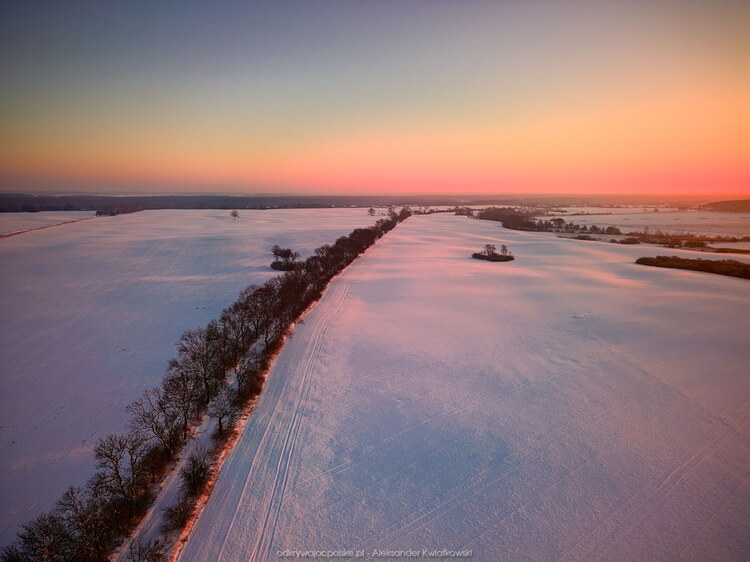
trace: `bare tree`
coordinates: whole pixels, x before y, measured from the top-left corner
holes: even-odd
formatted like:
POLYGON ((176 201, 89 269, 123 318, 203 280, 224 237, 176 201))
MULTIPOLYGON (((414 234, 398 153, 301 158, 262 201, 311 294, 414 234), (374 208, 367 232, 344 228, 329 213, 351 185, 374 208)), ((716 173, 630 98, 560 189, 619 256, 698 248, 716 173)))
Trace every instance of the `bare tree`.
POLYGON ((275 278, 267 281, 261 286, 254 286, 252 291, 249 296, 247 303, 247 307, 255 333, 255 338, 258 339, 262 336, 267 348, 273 336, 273 325, 278 299, 278 282, 275 278))
POLYGON ((19 546, 14 548, 15 544, 3 551, 4 560, 40 560, 52 562, 71 560, 71 537, 63 518, 54 513, 44 513, 28 523, 22 525, 22 531, 18 534, 19 546))
POLYGON ((144 460, 147 450, 145 438, 131 431, 128 435, 110 435, 99 440, 94 449, 96 459, 101 478, 100 482, 111 496, 121 501, 126 507, 130 517, 135 513, 138 500, 142 493, 148 480, 148 471, 144 460))
POLYGON ((197 417, 200 398, 200 390, 198 381, 192 377, 190 373, 183 369, 180 363, 173 358, 169 363, 168 370, 163 382, 164 398, 178 413, 180 425, 182 426, 183 439, 187 439, 190 423, 197 417))
POLYGON ((224 370, 221 358, 220 335, 216 325, 209 324, 208 328, 199 328, 195 330, 189 330, 183 333, 178 344, 178 367, 200 382, 203 387, 203 396, 204 406, 208 405, 215 391, 216 383, 224 379, 224 370))
POLYGON ((218 435, 222 437, 224 430, 224 422, 226 419, 227 427, 232 427, 237 410, 234 401, 237 395, 228 385, 224 385, 212 402, 208 410, 209 416, 216 419, 218 423, 218 435))
POLYGON ((130 414, 130 429, 145 435, 149 438, 154 438, 161 444, 167 454, 167 459, 171 460, 178 445, 180 424, 181 420, 176 405, 168 399, 164 390, 159 387, 145 392, 136 400, 126 407, 126 411, 130 414))
POLYGON ((252 379, 258 375, 260 368, 260 360, 259 353, 255 350, 251 349, 238 360, 236 367, 236 379, 238 388, 241 393, 244 390, 246 386, 252 379))
POLYGON ((72 558, 79 560, 102 560, 106 559, 114 539, 111 525, 107 524, 110 518, 105 498, 99 496, 90 488, 70 487, 63 495, 57 505, 57 510, 64 519, 70 532, 74 537, 72 558))
POLYGON ((241 294, 241 299, 233 304, 229 307, 223 310, 219 322, 220 329, 223 335, 222 340, 224 344, 224 354, 227 361, 227 367, 233 367, 236 371, 241 358, 248 350, 254 341, 254 331, 250 314, 247 306, 241 294))

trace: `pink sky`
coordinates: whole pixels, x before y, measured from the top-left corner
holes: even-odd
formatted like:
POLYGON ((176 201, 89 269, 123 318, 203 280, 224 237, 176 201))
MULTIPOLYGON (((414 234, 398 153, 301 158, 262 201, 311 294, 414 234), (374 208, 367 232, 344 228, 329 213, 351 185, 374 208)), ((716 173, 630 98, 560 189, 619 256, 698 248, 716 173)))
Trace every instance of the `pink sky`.
POLYGON ((4 86, 0 108, 0 190, 288 192, 292 193, 614 193, 750 195, 750 82, 744 69, 750 47, 746 24, 750 11, 740 2, 603 3, 599 2, 477 2, 323 3, 160 3, 157 7, 130 3, 2 5, 0 16, 0 78, 4 86))

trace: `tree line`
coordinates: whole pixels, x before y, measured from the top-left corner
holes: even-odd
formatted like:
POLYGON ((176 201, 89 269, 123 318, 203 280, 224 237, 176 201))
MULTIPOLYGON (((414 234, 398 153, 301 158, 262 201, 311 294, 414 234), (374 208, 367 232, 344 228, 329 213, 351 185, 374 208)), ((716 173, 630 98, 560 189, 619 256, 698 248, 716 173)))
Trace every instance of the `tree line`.
MULTIPOLYGON (((104 561, 140 521, 155 497, 154 491, 196 426, 208 415, 217 421, 217 438, 222 438, 232 426, 235 417, 262 388, 264 377, 272 359, 292 325, 323 293, 329 282, 377 240, 411 215, 406 207, 399 214, 394 211, 371 227, 354 229, 350 234, 318 248, 304 261, 296 261, 288 271, 259 285, 251 285, 241 292, 238 299, 204 327, 184 332, 177 343, 177 355, 169 361, 160 386, 146 391, 127 407, 129 431, 124 435, 109 435, 99 440, 94 448, 97 471, 83 487, 72 486, 62 495, 54 509, 23 525, 15 542, 2 550, 2 561, 104 561)), ((182 472, 182 495, 177 505, 168 510, 167 521, 178 527, 185 524, 209 478, 212 460, 203 450, 191 456, 182 472)), ((163 556, 158 547, 135 541, 129 555, 135 560, 159 560, 163 556)))
POLYGON ((537 213, 533 211, 522 211, 514 208, 506 207, 498 208, 494 206, 478 211, 476 218, 501 222, 504 228, 526 231, 547 232, 582 233, 615 235, 622 235, 620 229, 614 226, 600 227, 596 225, 587 226, 565 221, 563 218, 558 217, 546 220, 542 219, 534 219, 537 213))
POLYGON ((673 268, 691 270, 741 278, 746 279, 750 279, 750 264, 731 259, 723 260, 691 259, 674 256, 658 256, 654 257, 644 257, 638 258, 635 262, 636 264, 668 268, 673 268))

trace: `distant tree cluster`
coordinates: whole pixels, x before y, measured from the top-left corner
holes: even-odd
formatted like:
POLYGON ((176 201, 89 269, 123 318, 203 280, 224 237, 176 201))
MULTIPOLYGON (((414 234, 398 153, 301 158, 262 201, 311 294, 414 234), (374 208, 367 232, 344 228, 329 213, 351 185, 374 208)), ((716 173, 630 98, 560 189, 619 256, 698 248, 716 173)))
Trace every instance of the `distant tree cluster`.
MULTIPOLYGON (((502 222, 503 227, 516 230, 567 233, 577 234, 576 239, 583 240, 601 240, 596 235, 622 236, 623 232, 615 226, 602 227, 595 225, 588 226, 565 221, 561 216, 550 219, 535 219, 540 211, 533 209, 521 209, 509 207, 490 207, 479 211, 475 216, 480 219, 502 222)), ((647 243, 660 245, 670 248, 682 248, 715 251, 707 243, 716 242, 739 242, 750 241, 750 236, 737 237, 694 234, 690 233, 668 233, 658 229, 652 230, 647 227, 642 231, 627 232, 624 239, 609 239, 612 243, 629 244, 647 243)))
POLYGON ((669 268, 675 268, 706 272, 746 279, 750 279, 750 264, 734 260, 717 260, 695 259, 682 258, 677 256, 659 256, 655 257, 643 257, 639 258, 634 262, 637 264, 669 268))
POLYGON ((501 245, 500 252, 497 252, 496 246, 493 244, 486 244, 482 251, 472 254, 472 258, 495 262, 503 262, 512 261, 516 258, 508 249, 506 245, 501 245))
POLYGON ((750 199, 744 199, 742 200, 736 200, 715 202, 704 205, 703 207, 709 210, 727 212, 750 212, 750 199))
POLYGON ((464 216, 474 217, 474 210, 468 207, 462 207, 456 206, 452 209, 455 215, 464 216))
POLYGON ((115 216, 121 214, 128 214, 138 212, 144 210, 144 206, 137 204, 127 204, 123 203, 121 204, 111 204, 105 205, 96 211, 96 216, 115 216))
POLYGON ((87 195, 32 195, 17 193, 0 193, 0 212, 75 211, 96 211, 107 205, 136 205, 145 210, 162 209, 204 209, 211 210, 254 209, 258 210, 269 209, 379 207, 411 205, 429 205, 452 206, 466 198, 454 196, 429 196, 406 199, 402 196, 344 195, 266 195, 244 196, 208 195, 147 195, 125 196, 87 195))
POLYGON ((296 265, 296 261, 301 255, 289 248, 282 248, 275 244, 272 248, 272 253, 274 256, 274 260, 271 264, 271 268, 275 270, 288 271, 295 269, 296 265))
POLYGON ((622 235, 620 229, 614 226, 600 227, 596 225, 587 226, 565 221, 562 217, 556 217, 552 219, 535 219, 536 211, 532 210, 524 211, 508 207, 501 208, 492 207, 479 211, 477 215, 478 219, 497 221, 502 223, 503 227, 515 230, 543 232, 584 233, 593 234, 622 235))
MULTIPOLYGON (((94 449, 98 470, 84 487, 71 487, 59 500, 56 508, 23 525, 15 543, 3 549, 2 559, 6 561, 51 561, 56 560, 103 561, 132 530, 153 501, 155 484, 163 477, 169 463, 181 450, 196 425, 207 415, 217 420, 217 437, 221 439, 231 427, 237 414, 262 388, 264 373, 292 325, 312 303, 319 299, 330 281, 378 239, 411 215, 405 207, 367 228, 358 228, 329 245, 321 246, 309 257, 285 273, 258 285, 252 285, 243 290, 238 299, 205 327, 184 332, 177 344, 177 356, 169 361, 161 386, 147 391, 127 407, 130 431, 125 435, 110 435, 99 440, 94 449)), ((182 473, 182 494, 177 504, 166 512, 167 525, 177 529, 186 523, 194 510, 195 500, 202 492, 210 478, 213 460, 210 453, 198 451, 189 458, 182 473)), ((135 539, 131 548, 131 557, 146 560, 159 560, 162 555, 157 545, 135 539)), ((294 263, 300 255, 279 249, 278 258, 294 263)))

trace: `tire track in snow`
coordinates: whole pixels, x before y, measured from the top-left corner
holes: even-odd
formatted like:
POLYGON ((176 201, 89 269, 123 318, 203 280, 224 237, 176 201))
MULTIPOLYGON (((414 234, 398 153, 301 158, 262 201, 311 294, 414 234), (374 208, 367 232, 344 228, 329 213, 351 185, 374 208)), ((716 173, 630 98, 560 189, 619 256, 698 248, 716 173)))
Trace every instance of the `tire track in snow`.
POLYGON ((229 513, 228 502, 232 505, 228 526, 208 515, 211 520, 203 526, 199 520, 188 543, 179 556, 179 560, 203 560, 210 554, 210 558, 218 560, 229 559, 239 543, 247 550, 252 546, 249 560, 266 560, 272 548, 276 525, 281 509, 300 429, 315 372, 331 322, 345 302, 351 283, 356 279, 367 257, 361 256, 330 283, 321 300, 305 316, 306 324, 296 330, 292 339, 288 341, 275 361, 253 416, 245 428, 246 438, 243 446, 242 436, 218 476, 237 481, 237 486, 230 485, 223 490, 214 489, 214 504, 222 505, 224 513, 229 513), (255 505, 261 516, 256 519, 247 519, 247 509, 254 509, 255 505), (235 472, 240 468, 244 474, 241 486, 235 472))
POLYGON ((302 391, 298 395, 293 414, 287 431, 274 478, 272 496, 267 508, 262 528, 255 546, 249 560, 265 560, 271 549, 277 521, 283 502, 283 498, 288 478, 288 467, 293 455, 299 431, 301 417, 300 412, 309 397, 310 389, 310 381, 324 342, 330 326, 330 322, 336 315, 344 302, 349 290, 348 282, 338 296, 336 303, 328 314, 322 321, 313 342, 312 347, 303 367, 303 378, 301 386, 302 391))
POLYGON ((495 477, 485 478, 470 484, 466 481, 467 486, 457 486, 453 498, 447 501, 415 519, 406 525, 395 530, 374 543, 368 546, 368 550, 386 548, 395 541, 410 536, 433 521, 451 512, 455 509, 465 504, 486 490, 496 485, 507 477, 519 471, 533 462, 537 461, 541 456, 573 438, 590 427, 625 410, 629 407, 637 403, 638 399, 634 398, 614 408, 608 409, 582 423, 564 430, 556 430, 548 433, 546 442, 535 448, 526 451, 516 459, 510 458, 508 462, 513 463, 495 477))
POLYGON ((682 481, 705 460, 712 457, 728 440, 735 432, 734 426, 747 416, 747 402, 736 409, 732 426, 723 429, 696 453, 680 464, 665 476, 656 479, 625 501, 600 524, 577 544, 561 556, 560 560, 608 559, 606 555, 621 541, 630 530, 661 504, 682 481))
MULTIPOLYGON (((405 427, 399 431, 388 436, 379 442, 378 446, 398 436, 427 423, 451 421, 468 415, 495 402, 495 398, 478 398, 471 407, 465 408, 453 409, 425 418, 414 424, 405 427)), ((353 461, 349 460, 330 467, 304 480, 291 490, 292 495, 303 491, 311 486, 319 479, 327 475, 336 475, 373 460, 382 460, 389 456, 386 452, 366 460, 353 461)), ((565 375, 559 371, 536 380, 529 380, 517 385, 513 385, 504 394, 507 398, 537 385, 541 385, 565 375)), ((362 399, 356 400, 344 405, 341 410, 348 410, 355 404, 361 403, 371 399, 369 396, 362 399)), ((411 387, 419 383, 409 382, 393 388, 396 390, 411 387)), ((441 447, 438 452, 446 447, 441 447)), ((540 437, 546 437, 546 433, 540 437)), ((389 476, 396 473, 388 473, 389 476)))
MULTIPOLYGON (((449 410, 430 416, 389 435, 377 444, 379 446, 405 433, 412 431, 422 425, 430 423, 451 421, 466 416, 495 402, 494 398, 478 398, 472 406, 449 410)), ((384 452, 358 461, 345 461, 329 468, 299 483, 299 485, 291 490, 285 501, 314 484, 316 480, 327 475, 336 475, 357 467, 365 463, 377 462, 389 457, 388 453, 384 452)), ((504 391, 504 396, 508 397, 567 375, 559 370, 534 380, 528 380, 519 384, 514 384, 504 391)), ((542 446, 559 435, 564 428, 553 428, 540 435, 539 440, 542 446)), ((383 474, 383 478, 390 477, 411 467, 414 463, 404 465, 400 465, 396 470, 383 474)), ((535 450, 528 449, 519 451, 516 455, 523 459, 539 450, 539 446, 535 450)), ((361 491, 357 491, 340 497, 335 503, 343 502, 361 491)), ((607 417, 607 410, 592 421, 586 423, 585 427, 607 417)), ((466 482, 474 482, 488 471, 486 470, 469 478, 466 482)), ((611 410, 611 416, 631 404, 632 400, 622 407, 611 410)), ((328 504, 317 509, 313 513, 332 505, 328 504)), ((435 453, 441 452, 445 447, 436 448, 435 453)), ((502 474, 501 479, 508 475, 507 471, 502 474)), ((373 482, 371 486, 377 486, 378 482, 373 482)), ((635 399, 641 399, 640 395, 636 395, 635 399)), ((547 447, 541 454, 551 449, 547 447)), ((399 387, 412 386, 412 383, 399 387)), ((563 432, 563 436, 568 434, 563 432)))

